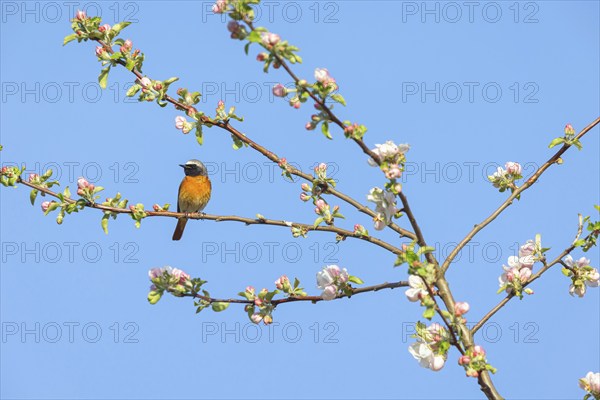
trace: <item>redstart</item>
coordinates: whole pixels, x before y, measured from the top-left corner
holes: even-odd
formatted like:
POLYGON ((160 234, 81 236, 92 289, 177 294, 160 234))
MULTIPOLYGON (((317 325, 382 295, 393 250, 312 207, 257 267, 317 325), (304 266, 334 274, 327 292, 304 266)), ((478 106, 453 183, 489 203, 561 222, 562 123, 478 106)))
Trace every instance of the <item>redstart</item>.
MULTIPOLYGON (((193 159, 186 162, 186 164, 180 166, 184 168, 185 176, 180 185, 178 195, 178 212, 182 212, 186 214, 190 213, 201 212, 205 207, 209 201, 211 196, 211 182, 208 176, 206 167, 201 161, 193 159)), ((188 217, 180 217, 172 238, 174 240, 180 240, 186 225, 188 217)))

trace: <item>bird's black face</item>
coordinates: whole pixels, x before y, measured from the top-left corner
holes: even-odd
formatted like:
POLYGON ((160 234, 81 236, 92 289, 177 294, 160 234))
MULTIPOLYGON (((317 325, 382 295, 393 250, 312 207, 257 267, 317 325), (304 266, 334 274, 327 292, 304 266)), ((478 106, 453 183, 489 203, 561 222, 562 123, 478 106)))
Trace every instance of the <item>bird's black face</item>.
POLYGON ((197 160, 191 160, 184 164, 180 164, 180 166, 185 169, 184 170, 186 176, 207 176, 207 172, 206 168, 203 163, 197 160))

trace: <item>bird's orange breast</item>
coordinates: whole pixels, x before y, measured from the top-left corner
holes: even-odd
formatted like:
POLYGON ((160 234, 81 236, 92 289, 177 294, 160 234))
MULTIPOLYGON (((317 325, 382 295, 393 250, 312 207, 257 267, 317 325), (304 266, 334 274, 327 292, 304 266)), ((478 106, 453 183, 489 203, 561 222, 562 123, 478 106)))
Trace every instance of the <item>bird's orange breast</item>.
POLYGON ((179 188, 178 208, 180 212, 197 212, 202 210, 206 205, 210 199, 211 195, 211 183, 208 177, 204 176, 198 176, 194 177, 190 176, 186 176, 182 181, 179 188))

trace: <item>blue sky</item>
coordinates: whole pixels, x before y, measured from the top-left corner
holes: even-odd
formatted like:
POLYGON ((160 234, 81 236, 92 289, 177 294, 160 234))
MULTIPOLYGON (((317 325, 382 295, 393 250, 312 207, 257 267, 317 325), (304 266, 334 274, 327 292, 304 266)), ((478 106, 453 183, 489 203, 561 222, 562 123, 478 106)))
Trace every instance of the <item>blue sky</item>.
MULTIPOLYGON (((406 300, 403 289, 381 291, 331 303, 283 305, 276 310, 272 328, 252 326, 240 306, 196 315, 190 300, 165 297, 155 306, 147 304, 147 269, 170 264, 208 281, 207 288, 215 296, 233 296, 247 285, 271 288, 278 275, 297 276, 310 294, 318 294, 314 274, 326 264, 339 264, 369 284, 406 279, 406 268, 393 268, 394 257, 363 242, 348 240, 337 245, 333 236, 315 232, 300 241, 281 228, 201 221, 189 222, 182 242, 171 242, 175 220, 149 217, 138 230, 125 215, 111 222, 108 237, 100 229, 100 212, 90 210, 66 217, 62 227, 29 204, 27 189, 0 189, 1 276, 0 290, 2 327, 0 389, 1 398, 370 398, 410 399, 481 398, 475 380, 465 378, 454 350, 441 373, 421 369, 407 351, 412 327, 423 310, 406 300)), ((271 2, 257 22, 298 46, 305 63, 294 68, 300 76, 311 78, 315 67, 326 67, 336 79, 349 106, 335 109, 342 118, 363 123, 369 128, 365 141, 371 146, 389 139, 411 145, 403 186, 426 237, 441 256, 505 199, 484 179, 497 165, 518 160, 529 174, 553 154, 546 146, 570 122, 577 131, 599 116, 599 4, 593 1, 477 2, 470 8, 462 3, 346 1, 342 2, 271 2)), ((112 71, 107 90, 100 92, 96 80, 100 67, 90 43, 62 45, 72 12, 62 3, 1 1, 1 165, 26 164, 30 173, 53 168, 64 186, 74 187, 83 174, 112 196, 118 191, 136 204, 174 203, 182 171, 177 165, 193 157, 205 161, 211 173, 214 194, 205 212, 313 222, 312 205, 299 202, 300 184, 286 182, 263 157, 249 149, 232 151, 230 137, 215 129, 206 131, 204 147, 174 128, 175 109, 133 102, 123 96, 131 77, 123 68, 112 71)), ((241 43, 230 39, 223 20, 207 11, 211 3, 145 1, 80 3, 73 5, 101 15, 109 25, 125 18, 134 22, 123 34, 147 55, 143 71, 154 79, 181 78, 176 85, 205 92, 199 108, 211 114, 221 98, 246 120, 235 125, 252 138, 307 171, 318 162, 329 162, 341 190, 364 202, 370 188, 385 183, 379 171, 369 167, 359 149, 335 130, 333 142, 303 128, 312 113, 309 103, 296 111, 269 94, 273 83, 291 81, 279 70, 264 75, 254 47, 246 57, 241 43)), ((583 299, 568 296, 569 281, 556 268, 534 284, 535 295, 510 303, 475 336, 499 371, 493 380, 506 398, 582 398, 576 379, 599 369, 599 290, 590 290, 583 299)), ((471 303, 468 320, 475 322, 499 301, 497 277, 516 246, 540 233, 551 257, 572 243, 579 213, 592 216, 599 201, 599 132, 597 127, 583 139, 584 151, 569 150, 561 166, 551 168, 530 191, 478 236, 447 274, 455 298, 471 303)), ((369 219, 342 205, 344 228, 361 222, 374 233, 369 219)), ((597 268, 600 258, 596 247, 586 255, 597 268)), ((376 235, 400 245, 388 231, 376 235)))

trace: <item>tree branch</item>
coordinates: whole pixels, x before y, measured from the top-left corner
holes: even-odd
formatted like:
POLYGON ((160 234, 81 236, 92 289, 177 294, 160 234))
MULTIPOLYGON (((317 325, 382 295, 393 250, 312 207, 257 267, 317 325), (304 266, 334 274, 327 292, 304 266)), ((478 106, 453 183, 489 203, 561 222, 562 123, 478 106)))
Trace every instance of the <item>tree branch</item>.
MULTIPOLYGON (((505 209, 511 205, 513 201, 519 197, 522 192, 523 192, 533 185, 539 178, 552 164, 556 163, 559 159, 572 145, 564 143, 562 147, 527 180, 522 186, 518 188, 488 217, 474 227, 448 256, 442 265, 442 271, 445 272, 459 252, 472 240, 474 236, 500 215, 505 209)), ((583 129, 574 139, 578 140, 581 138, 589 131, 598 124, 600 123, 600 117, 599 117, 583 129)))
MULTIPOLYGON (((243 223, 247 225, 268 225, 292 228, 293 227, 299 228, 305 231, 311 231, 332 232, 337 234, 344 240, 347 238, 354 238, 369 242, 387 250, 396 255, 402 253, 400 249, 380 239, 371 236, 355 235, 354 232, 331 225, 323 226, 316 226, 308 224, 287 221, 262 218, 250 218, 232 215, 228 216, 207 214, 203 213, 183 213, 167 211, 155 211, 145 210, 146 216, 157 217, 168 217, 177 218, 186 217, 190 219, 201 220, 211 220, 217 222, 223 222, 227 221, 243 223)), ((124 208, 111 207, 96 203, 91 203, 85 206, 87 207, 118 214, 132 214, 131 210, 124 208)), ((47 188, 30 183, 19 179, 18 182, 33 189, 37 190, 52 197, 59 198, 58 194, 47 188)), ((72 204, 77 201, 70 198, 64 198, 65 202, 72 204)))
MULTIPOLYGON (((386 282, 381 284, 359 288, 352 288, 352 295, 338 295, 332 300, 338 300, 344 298, 349 298, 354 295, 370 292, 374 292, 385 289, 392 289, 400 287, 405 287, 409 286, 408 281, 400 281, 398 282, 388 283, 386 282)), ((287 303, 308 301, 314 304, 325 300, 320 296, 305 296, 299 297, 292 296, 271 301, 271 304, 275 306, 287 303)), ((183 297, 192 297, 201 299, 210 303, 214 303, 218 302, 221 303, 244 304, 254 304, 254 301, 243 299, 221 299, 209 297, 198 294, 184 294, 183 297)))

